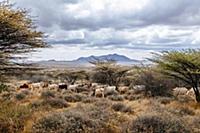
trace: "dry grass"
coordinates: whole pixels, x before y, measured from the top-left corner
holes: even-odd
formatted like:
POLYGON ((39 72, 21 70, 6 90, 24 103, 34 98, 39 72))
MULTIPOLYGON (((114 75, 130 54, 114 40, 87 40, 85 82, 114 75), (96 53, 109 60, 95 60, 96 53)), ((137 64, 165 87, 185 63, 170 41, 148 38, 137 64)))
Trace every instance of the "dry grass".
MULTIPOLYGON (((165 132, 170 131, 175 132, 180 129, 184 133, 190 132, 199 133, 200 131, 200 104, 198 104, 192 99, 185 96, 176 98, 159 96, 155 97, 147 97, 142 94, 138 94, 134 91, 130 90, 124 94, 120 94, 108 96, 105 98, 97 98, 82 92, 79 93, 67 91, 63 92, 59 91, 43 91, 39 94, 32 92, 31 93, 17 89, 13 91, 3 91, 0 95, 0 99, 2 99, 2 103, 0 106, 0 132, 16 132, 29 133, 34 131, 37 132, 69 132, 69 130, 76 132, 90 132, 119 133, 126 133, 143 130, 143 133, 156 132, 155 130, 165 133, 165 132), (155 124, 160 123, 161 127, 155 124), (170 127, 167 130, 166 127, 170 127)), ((55 81, 52 83, 59 82, 61 81, 55 81)))

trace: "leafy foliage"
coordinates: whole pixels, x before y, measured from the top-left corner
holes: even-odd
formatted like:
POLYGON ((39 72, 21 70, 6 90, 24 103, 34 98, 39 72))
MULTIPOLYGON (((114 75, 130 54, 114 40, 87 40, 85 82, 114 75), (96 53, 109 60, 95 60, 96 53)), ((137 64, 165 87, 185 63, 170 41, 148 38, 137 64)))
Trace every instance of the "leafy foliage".
POLYGON ((83 70, 79 70, 81 71, 68 71, 57 74, 59 75, 57 76, 61 78, 59 79, 66 80, 67 80, 68 83, 73 84, 78 80, 88 80, 89 78, 89 76, 87 72, 83 70))
POLYGON ((167 52, 163 52, 163 53, 159 55, 157 54, 154 59, 152 59, 150 60, 157 64, 157 66, 163 74, 167 75, 176 79, 182 80, 183 81, 192 87, 193 87, 196 97, 196 99, 199 103, 200 101, 200 95, 198 87, 199 87, 200 73, 200 52, 199 50, 195 50, 189 49, 190 50, 175 51, 167 52))
POLYGON ((126 75, 126 74, 129 70, 129 69, 122 67, 118 65, 113 61, 109 61, 110 60, 106 61, 102 61, 92 62, 95 66, 95 70, 94 68, 95 73, 94 73, 92 78, 94 82, 105 84, 107 84, 111 86, 115 86, 118 87, 122 80, 126 75))
POLYGON ((157 72, 156 68, 150 67, 144 67, 137 70, 138 72, 134 76, 133 84, 138 85, 144 85, 145 87, 145 93, 146 95, 155 96, 170 96, 172 88, 177 87, 178 85, 178 81, 174 81, 163 75, 157 72))
POLYGON ((37 27, 35 26, 33 21, 31 17, 25 9, 15 8, 8 2, 4 1, 5 2, 0 2, 0 73, 4 73, 8 71, 9 67, 12 65, 16 65, 16 63, 10 62, 10 59, 16 59, 23 58, 18 56, 13 56, 13 55, 25 53, 30 52, 35 50, 35 48, 40 48, 45 47, 47 46, 45 42, 43 41, 44 39, 43 33, 36 30, 37 27))

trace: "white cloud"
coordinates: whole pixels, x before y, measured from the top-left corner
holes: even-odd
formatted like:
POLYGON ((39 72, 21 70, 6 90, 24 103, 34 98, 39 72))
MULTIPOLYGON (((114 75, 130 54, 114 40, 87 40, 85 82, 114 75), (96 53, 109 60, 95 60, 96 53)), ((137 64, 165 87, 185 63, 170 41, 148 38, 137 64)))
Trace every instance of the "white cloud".
MULTIPOLYGON (((48 41, 51 44, 62 44, 61 48, 57 45, 54 46, 56 51, 61 51, 58 53, 66 53, 70 58, 74 58, 80 56, 95 54, 118 52, 124 48, 124 55, 134 56, 140 58, 140 56, 135 55, 134 51, 139 51, 144 53, 140 54, 144 56, 151 51, 156 51, 187 48, 200 48, 200 6, 200 0, 42 0, 38 1, 28 0, 10 0, 17 3, 18 6, 25 8, 31 9, 34 15, 38 16, 38 27, 49 35, 48 41)), ((53 53, 54 49, 47 49, 37 55, 43 54, 46 59, 52 56, 48 54, 48 52, 53 53)), ((60 58, 61 59, 66 58, 59 55, 54 55, 56 59, 60 58)))
POLYGON ((92 55, 101 55, 118 53, 119 54, 125 55, 130 58, 134 59, 138 59, 141 60, 150 57, 152 52, 155 52, 152 50, 134 50, 130 49, 128 50, 123 48, 111 49, 106 50, 96 49, 90 48, 82 49, 79 47, 73 46, 75 47, 71 47, 64 45, 53 45, 53 48, 40 49, 40 51, 25 55, 30 58, 28 59, 33 61, 48 60, 53 60, 51 59, 60 60, 72 60, 76 59, 80 57, 80 55, 86 57, 92 55))

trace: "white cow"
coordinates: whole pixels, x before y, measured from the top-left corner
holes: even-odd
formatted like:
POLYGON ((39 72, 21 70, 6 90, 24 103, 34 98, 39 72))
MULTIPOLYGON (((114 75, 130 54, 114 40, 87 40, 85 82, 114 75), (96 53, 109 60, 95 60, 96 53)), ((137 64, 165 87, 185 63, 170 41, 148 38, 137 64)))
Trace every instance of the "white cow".
POLYGON ((183 87, 177 87, 173 89, 173 92, 174 96, 185 95, 187 94, 188 90, 187 88, 183 87))
POLYGON ((135 85, 134 87, 133 85, 133 90, 142 91, 146 90, 145 89, 145 85, 135 85))
POLYGON ((122 86, 118 88, 119 93, 122 94, 126 93, 129 89, 130 88, 126 86, 122 86))
POLYGON ((111 95, 119 93, 116 91, 116 86, 106 86, 108 87, 104 87, 104 95, 111 95))
POLYGON ((48 87, 49 90, 58 90, 59 87, 58 84, 50 84, 48 87))
POLYGON ((103 97, 104 99, 104 88, 99 88, 95 89, 95 97, 103 97))
POLYGON ((77 91, 77 87, 79 87, 79 84, 73 84, 75 85, 70 85, 68 86, 68 90, 75 92, 77 91))

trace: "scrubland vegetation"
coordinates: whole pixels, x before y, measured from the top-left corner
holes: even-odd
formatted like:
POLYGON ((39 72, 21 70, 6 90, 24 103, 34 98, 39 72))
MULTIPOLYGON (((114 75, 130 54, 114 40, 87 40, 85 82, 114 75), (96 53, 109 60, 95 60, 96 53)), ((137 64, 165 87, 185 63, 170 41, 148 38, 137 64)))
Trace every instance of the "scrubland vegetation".
MULTIPOLYGON (((127 70, 124 74, 119 83, 110 85, 110 78, 107 72, 95 67, 89 71, 77 71, 43 70, 27 73, 26 76, 20 76, 20 80, 13 79, 14 82, 1 84, 1 92, 0 97, 1 101, 0 110, 0 128, 1 132, 34 132, 39 133, 54 132, 58 133, 67 132, 98 132, 119 133, 123 132, 138 133, 151 133, 164 132, 168 133, 175 132, 191 133, 196 132, 196 133, 200 132, 200 123, 198 119, 200 118, 200 106, 196 100, 195 95, 190 95, 186 92, 182 92, 184 89, 185 83, 180 80, 174 80, 160 73, 156 67, 137 67, 123 68, 127 70), (78 76, 73 83, 68 79, 70 74, 78 76), (97 80, 98 76, 103 76, 105 81, 97 80), (32 79, 31 81, 32 74, 39 75, 32 79), (67 88, 62 88, 63 85, 67 85, 67 88), (54 75, 59 75, 58 77, 54 75)), ((106 65, 101 66, 110 73, 113 68, 121 70, 121 66, 116 65, 111 63, 106 65)), ((112 74, 111 78, 116 78, 112 74)), ((116 73, 119 71, 115 71, 112 73, 116 73)))
POLYGON ((0 132, 3 133, 101 133, 200 133, 200 97, 199 90, 200 68, 200 50, 185 50, 181 51, 165 52, 155 56, 151 61, 154 63, 150 66, 142 66, 126 67, 117 65, 114 61, 93 61, 94 67, 83 70, 64 70, 39 68, 31 65, 19 64, 10 61, 10 59, 15 59, 14 54, 30 52, 35 48, 46 47, 46 45, 43 41, 43 34, 36 31, 33 23, 28 16, 26 11, 20 9, 14 10, 9 4, 1 3, 0 8, 0 77, 1 81, 0 86, 0 132))

